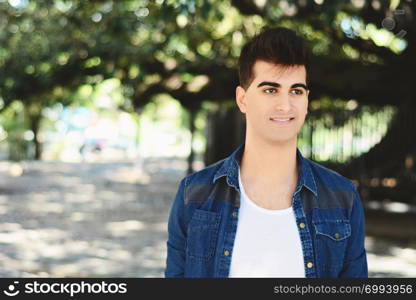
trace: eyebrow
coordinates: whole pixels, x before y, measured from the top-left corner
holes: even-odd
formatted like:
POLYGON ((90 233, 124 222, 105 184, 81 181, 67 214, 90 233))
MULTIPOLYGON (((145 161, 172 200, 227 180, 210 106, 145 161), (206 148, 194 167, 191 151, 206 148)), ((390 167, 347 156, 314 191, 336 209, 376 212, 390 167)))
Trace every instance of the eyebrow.
MULTIPOLYGON (((259 83, 257 87, 258 88, 262 86, 271 86, 279 88, 282 85, 276 82, 262 81, 264 82, 259 83)), ((306 84, 300 83, 294 83, 296 84, 292 84, 291 87, 292 88, 300 87, 306 89, 304 90, 308 90, 308 88, 306 84)))

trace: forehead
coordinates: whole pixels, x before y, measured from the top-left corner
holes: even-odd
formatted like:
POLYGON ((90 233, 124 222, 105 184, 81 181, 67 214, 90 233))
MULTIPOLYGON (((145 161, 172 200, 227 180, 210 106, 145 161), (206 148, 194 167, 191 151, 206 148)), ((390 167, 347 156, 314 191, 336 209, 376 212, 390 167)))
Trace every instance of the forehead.
POLYGON ((274 81, 280 83, 288 82, 289 83, 306 83, 306 71, 305 66, 301 65, 297 66, 285 66, 264 61, 258 59, 253 66, 253 72, 254 78, 253 82, 257 82, 258 83, 264 81, 274 81))

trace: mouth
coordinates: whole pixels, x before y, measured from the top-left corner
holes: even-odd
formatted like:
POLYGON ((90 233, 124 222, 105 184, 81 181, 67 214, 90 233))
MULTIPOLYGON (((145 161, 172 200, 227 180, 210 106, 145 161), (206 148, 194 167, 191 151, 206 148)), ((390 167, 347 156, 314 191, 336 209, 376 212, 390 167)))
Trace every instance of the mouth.
POLYGON ((277 124, 279 124, 283 125, 292 123, 295 118, 294 117, 284 118, 276 118, 270 117, 269 120, 277 124))

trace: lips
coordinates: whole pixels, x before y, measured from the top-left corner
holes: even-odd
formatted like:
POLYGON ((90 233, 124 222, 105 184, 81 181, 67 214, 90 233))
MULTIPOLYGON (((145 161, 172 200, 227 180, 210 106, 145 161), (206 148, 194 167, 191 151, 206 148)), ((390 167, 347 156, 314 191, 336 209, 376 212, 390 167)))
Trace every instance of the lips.
POLYGON ((290 123, 293 119, 294 121, 294 117, 271 117, 268 119, 274 122, 283 124, 288 123, 290 123))

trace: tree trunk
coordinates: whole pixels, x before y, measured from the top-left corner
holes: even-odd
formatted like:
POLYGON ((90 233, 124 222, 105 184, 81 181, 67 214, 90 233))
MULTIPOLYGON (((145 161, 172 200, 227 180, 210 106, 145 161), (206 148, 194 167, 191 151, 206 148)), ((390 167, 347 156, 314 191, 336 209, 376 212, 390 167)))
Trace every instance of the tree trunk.
POLYGON ((197 110, 192 108, 188 110, 189 114, 189 128, 191 136, 190 147, 190 153, 188 157, 188 166, 187 173, 188 175, 194 172, 193 171, 194 154, 193 145, 195 129, 195 120, 197 112, 197 110))
POLYGON ((352 178, 357 178, 359 182, 360 191, 363 197, 369 200, 390 201, 394 201, 412 203, 416 203, 416 140, 414 136, 416 129, 416 105, 411 101, 405 101, 398 109, 384 138, 367 152, 351 161, 339 171, 345 176, 352 178), (386 182, 385 178, 392 178, 390 186, 385 184, 375 183, 373 182, 386 182))
POLYGON ((42 144, 39 139, 39 133, 40 125, 42 118, 42 108, 35 104, 30 105, 30 103, 26 108, 25 112, 26 114, 27 125, 29 129, 33 132, 34 136, 33 135, 34 150, 33 159, 37 160, 41 160, 42 150, 42 144))
POLYGON ((353 174, 357 172, 361 164, 368 176, 394 176, 405 171, 405 160, 409 155, 415 159, 414 155, 416 148, 416 140, 413 135, 416 130, 416 105, 409 100, 398 107, 397 113, 392 121, 384 138, 366 153, 357 158, 352 160, 348 165, 348 173, 353 174))
POLYGON ((214 163, 228 156, 244 141, 245 135, 245 121, 244 117, 236 107, 231 107, 227 108, 224 108, 209 114, 207 122, 206 131, 207 144, 204 158, 204 162, 206 166, 214 163))
POLYGON ((33 140, 35 148, 34 158, 35 160, 39 160, 41 159, 42 151, 42 144, 39 140, 39 131, 40 127, 41 117, 40 115, 33 117, 31 124, 31 129, 34 134, 34 138, 33 140))

